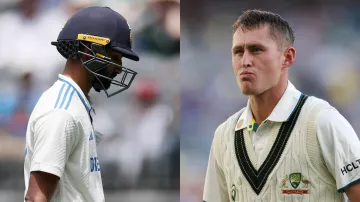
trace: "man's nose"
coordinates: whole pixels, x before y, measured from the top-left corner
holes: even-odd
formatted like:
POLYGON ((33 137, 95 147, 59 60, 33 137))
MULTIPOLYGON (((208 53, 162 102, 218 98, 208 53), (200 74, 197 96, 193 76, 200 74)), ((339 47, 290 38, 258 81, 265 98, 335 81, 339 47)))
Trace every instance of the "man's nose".
POLYGON ((241 62, 242 67, 248 67, 252 66, 252 57, 249 53, 248 51, 245 51, 242 58, 242 64, 241 62))

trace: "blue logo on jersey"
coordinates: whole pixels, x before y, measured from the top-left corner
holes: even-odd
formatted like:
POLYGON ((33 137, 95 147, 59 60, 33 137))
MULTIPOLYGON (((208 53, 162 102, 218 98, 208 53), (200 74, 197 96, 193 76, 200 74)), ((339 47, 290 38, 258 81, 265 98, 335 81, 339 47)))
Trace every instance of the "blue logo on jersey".
POLYGON ((98 157, 91 157, 90 160, 90 172, 100 171, 100 167, 98 157))
POLYGON ((93 140, 94 139, 93 134, 91 131, 90 135, 89 140, 93 140))

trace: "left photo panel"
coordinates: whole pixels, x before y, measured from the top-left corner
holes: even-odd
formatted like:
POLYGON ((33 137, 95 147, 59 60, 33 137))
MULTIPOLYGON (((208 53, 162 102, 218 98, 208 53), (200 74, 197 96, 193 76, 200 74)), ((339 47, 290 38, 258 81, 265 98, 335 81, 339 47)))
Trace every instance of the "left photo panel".
POLYGON ((0 175, 0 201, 13 202, 26 201, 126 202, 144 201, 151 202, 179 201, 180 177, 180 37, 180 0, 6 0, 0 2, 0 175))

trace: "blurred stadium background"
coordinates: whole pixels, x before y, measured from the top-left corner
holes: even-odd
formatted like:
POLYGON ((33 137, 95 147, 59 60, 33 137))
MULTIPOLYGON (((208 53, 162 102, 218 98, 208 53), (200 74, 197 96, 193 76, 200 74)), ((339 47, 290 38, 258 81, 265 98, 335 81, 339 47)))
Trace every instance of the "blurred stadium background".
POLYGON ((212 139, 216 127, 230 116, 246 105, 247 98, 241 94, 233 74, 231 59, 232 25, 241 13, 248 9, 263 9, 278 13, 290 23, 295 33, 295 47, 297 51, 296 63, 290 69, 290 79, 297 88, 308 95, 314 95, 327 100, 339 110, 348 120, 360 136, 360 89, 360 63, 359 59, 360 45, 360 1, 303 0, 241 1, 225 0, 217 1, 199 0, 197 1, 183 1, 181 7, 181 119, 180 123, 181 139, 181 167, 180 202, 195 202, 202 201, 202 192, 209 152, 212 139))
POLYGON ((180 0, 0 0, 0 166, 0 201, 9 202, 22 201, 24 192, 23 165, 25 134, 28 117, 41 93, 54 83, 64 66, 65 60, 50 43, 56 40, 58 34, 69 17, 80 8, 92 5, 108 6, 124 15, 128 20, 133 32, 133 47, 140 56, 140 62, 133 62, 124 58, 123 64, 139 73, 129 90, 109 99, 102 93, 90 92, 90 98, 96 112, 94 119, 95 129, 105 135, 98 149, 106 198, 108 202, 135 201, 161 202, 179 200, 179 156, 179 105, 180 27, 180 0))

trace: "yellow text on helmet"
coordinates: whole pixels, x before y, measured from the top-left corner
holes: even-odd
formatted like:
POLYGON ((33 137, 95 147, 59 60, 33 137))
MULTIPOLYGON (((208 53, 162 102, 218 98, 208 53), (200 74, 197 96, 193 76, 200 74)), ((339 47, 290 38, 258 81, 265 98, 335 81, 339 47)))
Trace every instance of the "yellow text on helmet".
POLYGON ((110 43, 110 39, 108 38, 96 36, 84 34, 78 34, 77 40, 85 41, 90 42, 96 43, 99 44, 104 45, 104 46, 110 43))

